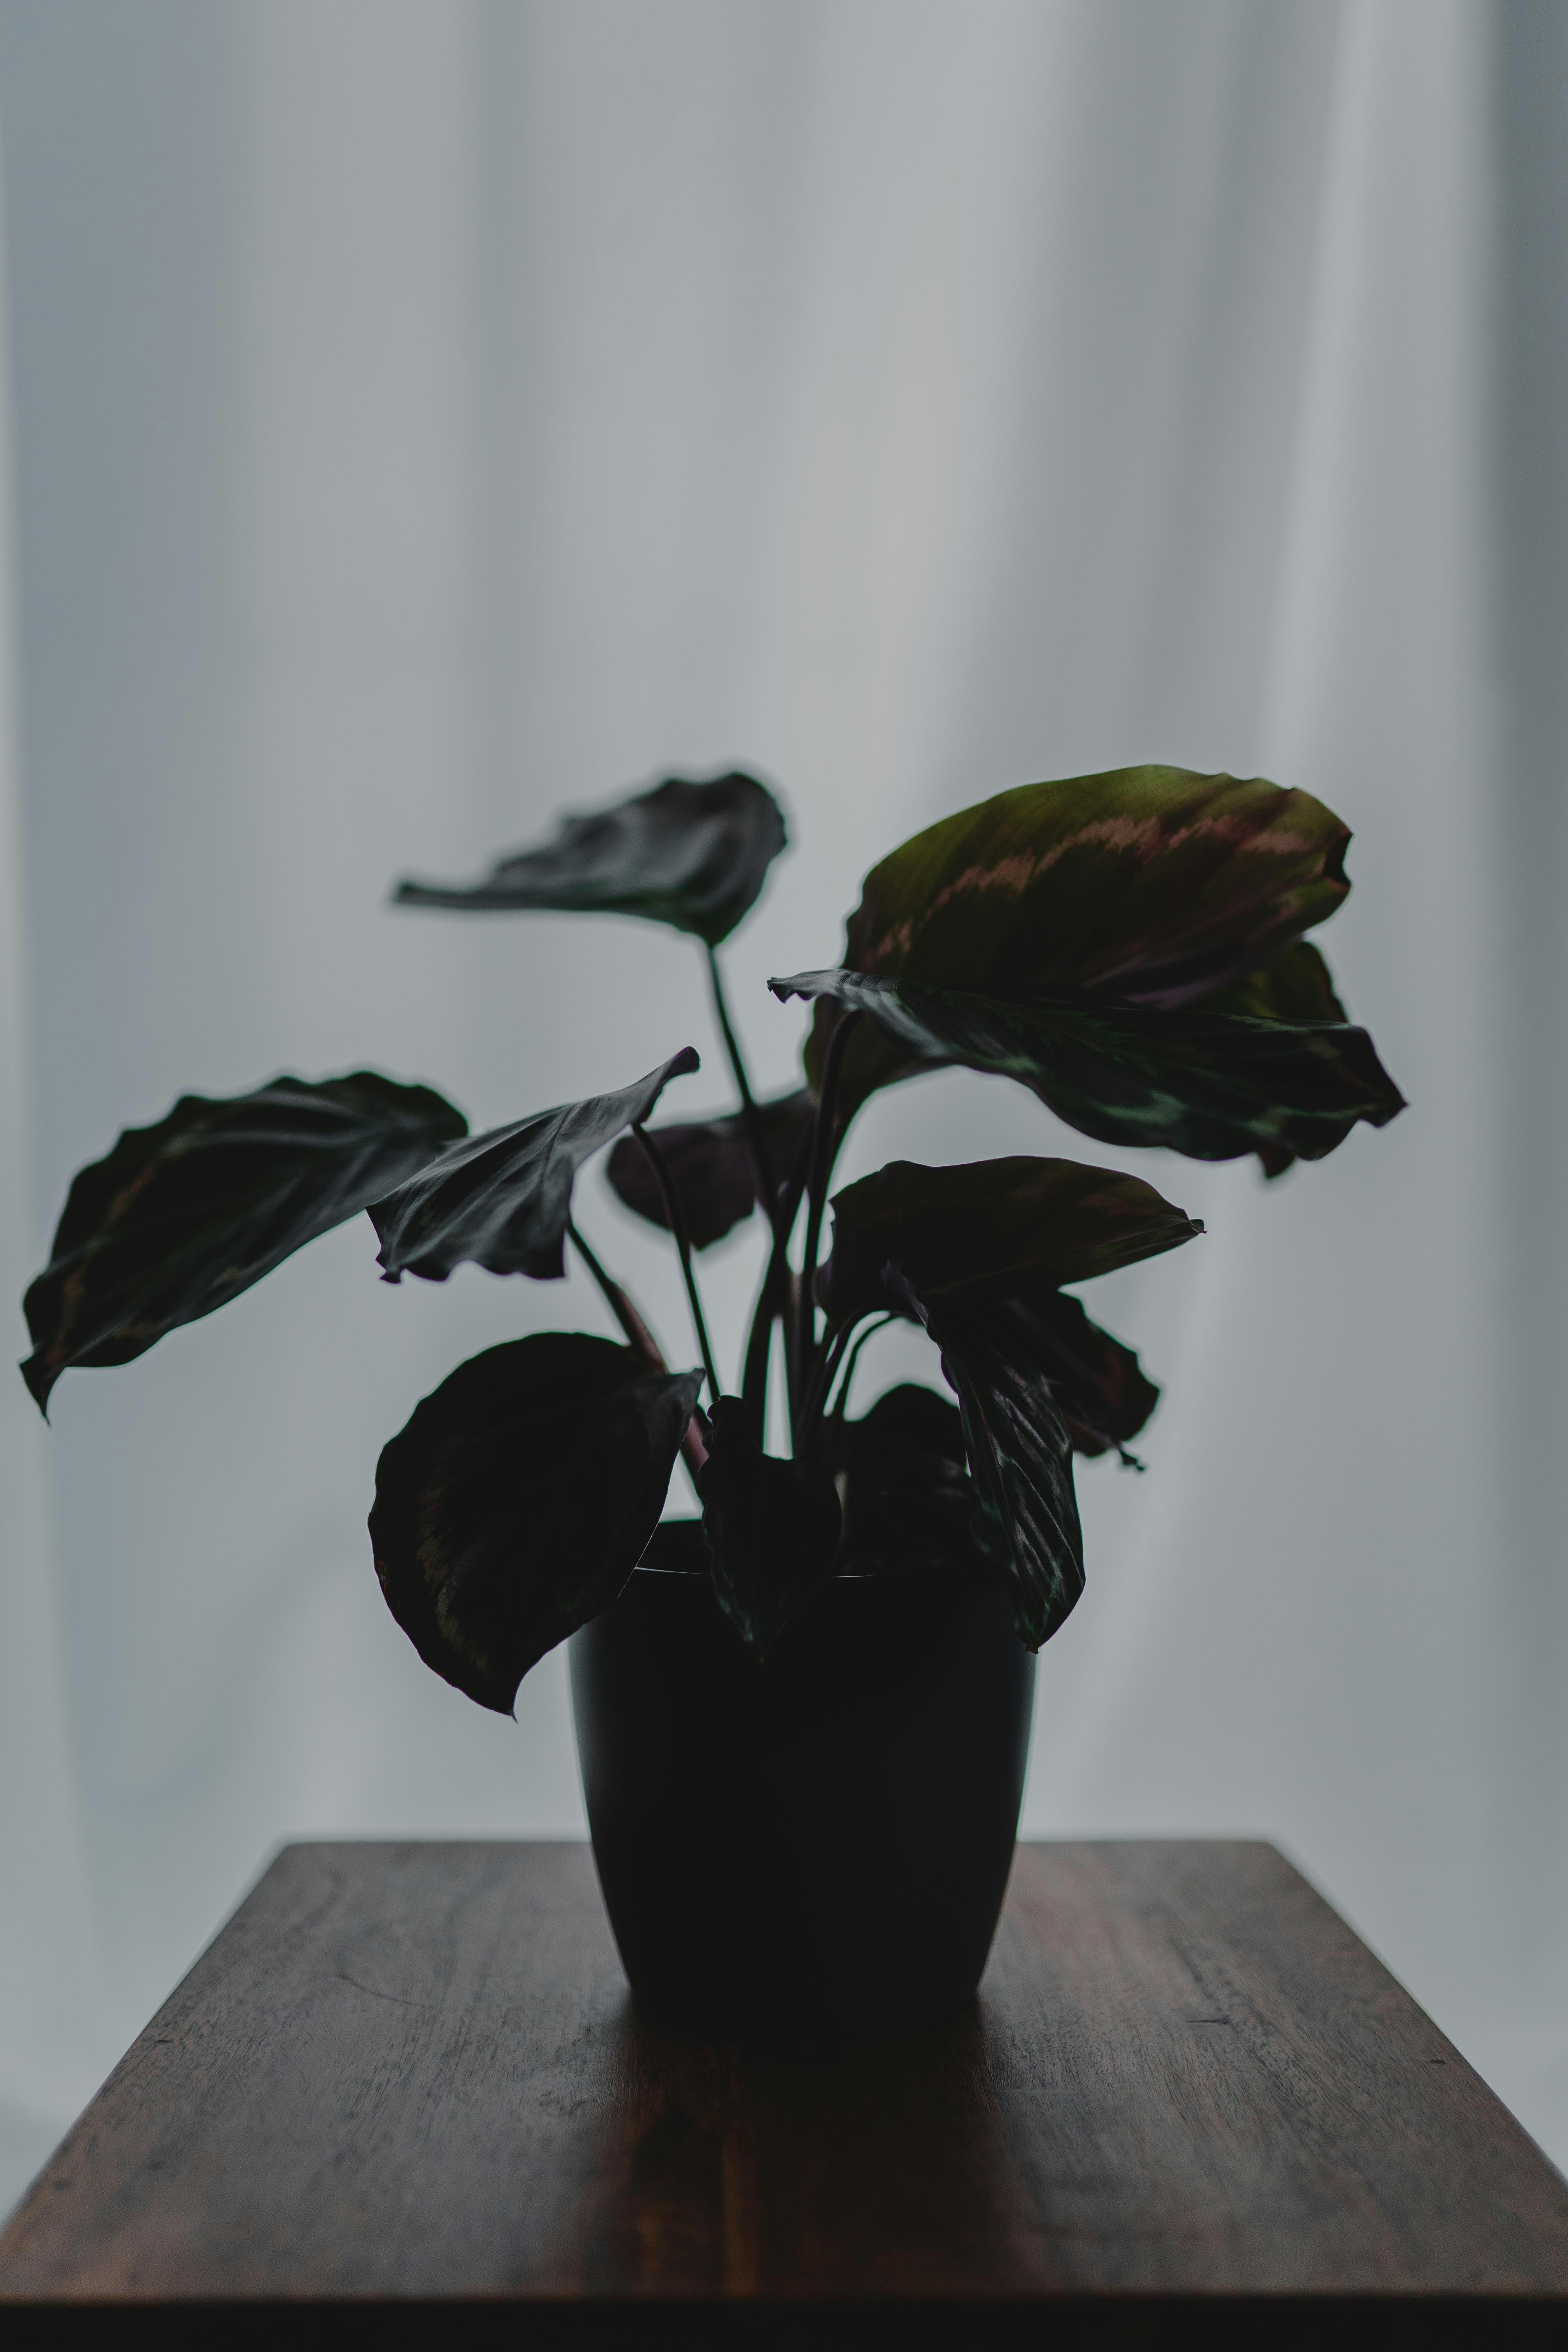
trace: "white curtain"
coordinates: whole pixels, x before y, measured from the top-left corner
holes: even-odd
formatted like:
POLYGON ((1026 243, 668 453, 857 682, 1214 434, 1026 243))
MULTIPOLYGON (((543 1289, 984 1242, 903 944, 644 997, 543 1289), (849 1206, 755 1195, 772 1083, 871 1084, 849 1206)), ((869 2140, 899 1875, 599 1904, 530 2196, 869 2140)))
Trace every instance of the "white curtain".
MULTIPOLYGON (((41 1261, 71 1171, 182 1092, 370 1066, 435 1082, 486 1123, 628 1078, 690 1039, 709 1060, 688 1101, 721 1100, 697 961, 679 939, 612 920, 460 921, 386 908, 396 872, 463 875, 578 806, 664 770, 755 764, 786 796, 795 842, 731 961, 760 1076, 788 1082, 799 1024, 764 995, 766 974, 831 961, 865 866, 924 821, 1013 782, 1150 759, 1268 775, 1320 793, 1354 825, 1353 896, 1323 945, 1412 1105, 1398 1123, 1268 1189, 1247 1169, 1128 1158, 1209 1223, 1204 1243, 1099 1287, 1099 1309, 1167 1386, 1143 1476, 1085 1469, 1089 1593, 1044 1660, 1026 1831, 1268 1834, 1306 1866, 1559 2158, 1568 2156, 1568 1590, 1563 1555, 1568 1123, 1563 745, 1568 739, 1568 12, 1552 0, 8 0, 0 14, 10 485, 0 860, 0 1258, 11 1297, 41 1261)), ((363 1528, 378 1446, 454 1363, 521 1328, 605 1327, 578 1282, 378 1286, 363 1220, 126 1370, 68 1376, 44 1432, 16 1380, 0 1390, 0 2093, 5 2202, 281 1838, 324 1832, 582 1833, 561 1660, 527 1680, 513 1727, 430 1677, 382 1609, 363 1528)), ((1104 1159, 1005 1084, 951 1075, 895 1091, 864 1117, 848 1168, 1036 1149, 1104 1159)), ((674 1270, 591 1176, 583 1216, 676 1345, 686 1338, 674 1270)), ((757 1244, 738 1238, 707 1269, 724 1347, 735 1349, 757 1244)), ((919 1366, 914 1336, 879 1343, 887 1377, 919 1366)))

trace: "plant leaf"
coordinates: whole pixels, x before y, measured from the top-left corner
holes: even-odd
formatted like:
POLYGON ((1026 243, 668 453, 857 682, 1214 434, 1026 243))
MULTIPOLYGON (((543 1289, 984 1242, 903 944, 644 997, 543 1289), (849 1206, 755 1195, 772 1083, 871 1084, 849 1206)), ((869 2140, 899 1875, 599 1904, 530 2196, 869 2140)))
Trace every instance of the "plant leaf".
MULTIPOLYGON (((846 933, 845 967, 947 987, 1027 982, 1172 1008, 1232 980, 1333 913, 1350 888, 1343 869, 1349 828, 1311 795, 1263 782, 1146 765, 1006 791, 925 829, 871 869, 846 933)), ((887 1039, 863 1031, 851 1042, 841 1076, 843 1121, 874 1087, 903 1074, 887 1039)), ((823 1005, 815 1018, 806 1066, 815 1089, 837 1013, 823 1005)))
POLYGON ((742 1401, 722 1397, 712 1407, 708 1461, 697 1477, 703 1504, 703 1527, 716 1596, 722 1610, 754 1655, 762 1661, 790 1618, 834 1567, 841 1533, 841 1508, 832 1478, 809 1460, 783 1461, 765 1456, 752 1437, 742 1401))
POLYGON ((1009 1329, 1020 1332, 1017 1347, 1043 1370, 1067 1425, 1075 1453, 1092 1457, 1117 1449, 1131 1463, 1125 1446, 1147 1423, 1160 1397, 1160 1389, 1144 1375, 1135 1352, 1091 1320, 1078 1299, 1060 1292, 1040 1289, 1010 1300, 995 1318, 999 1344, 1007 1351, 1009 1329))
POLYGON ((247 1094, 228 1097, 182 1097, 161 1122, 122 1132, 108 1156, 77 1173, 55 1234, 49 1264, 28 1288, 24 1305, 35 1349, 21 1370, 40 1409, 65 1368, 131 1362, 174 1328, 204 1317, 246 1290, 300 1247, 355 1214, 468 1130, 463 1116, 432 1089, 361 1072, 317 1083, 284 1076, 247 1094))
POLYGON ((1179 1245, 1204 1230, 1141 1179, 1059 1159, 1015 1157, 940 1169, 898 1160, 833 1196, 833 1252, 818 1277, 818 1294, 832 1321, 840 1324, 889 1307, 882 1270, 893 1262, 926 1301, 943 1294, 1012 1297, 1020 1291, 1083 1281, 1179 1245))
POLYGON ((736 928, 756 900, 772 861, 786 845, 785 826, 775 797, 754 777, 737 772, 702 782, 671 777, 601 812, 563 817, 552 841, 501 857, 482 881, 466 887, 403 880, 395 892, 396 903, 470 910, 552 910, 620 913, 663 922, 716 947, 736 928))
MULTIPOLYGON (((737 1112, 701 1121, 667 1124, 651 1129, 679 1199, 694 1249, 713 1245, 758 1205, 755 1178, 742 1116, 737 1112)), ((635 1139, 627 1136, 616 1144, 605 1165, 608 1181, 624 1205, 662 1230, 668 1230, 663 1197, 646 1157, 635 1139)), ((810 1135, 815 1106, 805 1088, 758 1104, 776 1169, 782 1180, 796 1163, 810 1135)))
POLYGON ((1124 1145, 1163 1146, 1202 1160, 1226 1160, 1253 1150, 1287 1151, 1315 1160, 1337 1148, 1358 1119, 1381 1127, 1405 1106, 1364 1031, 1341 1023, 1289 1024, 1195 1011, 1159 1011, 1017 984, 980 989, 941 988, 845 971, 801 974, 769 983, 778 996, 827 997, 870 1014, 889 1032, 910 1068, 954 1064, 1018 1078, 1069 1125, 1100 1140, 1124 1145))
POLYGON ((967 1470, 960 1412, 931 1390, 910 1382, 888 1391, 860 1420, 829 1423, 823 1433, 844 1497, 843 1572, 884 1575, 937 1567, 972 1572, 987 1563, 973 1532, 978 1502, 967 1470))
POLYGON ((647 1118, 668 1079, 700 1066, 696 1050, 687 1046, 653 1072, 620 1091, 559 1107, 459 1144, 369 1207, 382 1246, 378 1256, 387 1280, 397 1281, 405 1270, 429 1280, 445 1280, 459 1263, 472 1262, 494 1273, 552 1279, 564 1276, 564 1241, 576 1171, 585 1160, 625 1129, 647 1118))
POLYGON ((943 1301, 927 1306, 925 1320, 942 1352, 942 1372, 958 1396, 968 1465, 981 1505, 983 1528, 1012 1581, 1017 1633, 1029 1648, 1037 1649, 1058 1630, 1081 1593, 1084 1582, 1081 1532, 1073 1486, 1071 1440, 1045 1366, 1005 1307, 943 1301))
POLYGON ((660 1517, 675 1457, 701 1386, 702 1373, 653 1374, 632 1350, 587 1335, 540 1334, 492 1348, 465 1363, 424 1401, 380 1456, 370 1527, 377 1574, 390 1612, 430 1667, 480 1705, 510 1714, 521 1676, 551 1648, 611 1603, 627 1581, 660 1517))
MULTIPOLYGON (((1325 961, 1312 942, 1301 940, 1280 950, 1254 971, 1205 998, 1204 1011, 1215 1013, 1234 1013, 1258 1019, 1300 1023, 1319 1021, 1344 1024, 1348 1016, 1336 993, 1325 961)), ((1267 1176, 1276 1178, 1295 1163, 1296 1154, 1281 1146, 1259 1145, 1258 1154, 1267 1176)))

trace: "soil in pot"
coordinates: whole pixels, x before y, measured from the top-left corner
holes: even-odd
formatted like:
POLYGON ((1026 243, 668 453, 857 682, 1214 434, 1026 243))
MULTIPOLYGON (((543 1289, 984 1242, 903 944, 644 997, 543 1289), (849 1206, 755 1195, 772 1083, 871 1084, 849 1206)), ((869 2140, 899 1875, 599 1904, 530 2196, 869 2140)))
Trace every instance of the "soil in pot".
POLYGON ((1011 1603, 1001 1582, 985 1572, 912 1571, 901 1582, 896 1625, 889 1625, 887 1579, 844 1575, 825 1581, 758 1665, 721 1614, 713 1597, 698 1522, 665 1522, 618 1601, 573 1636, 569 1647, 574 1719, 595 1861, 620 1955, 639 2003, 657 2020, 702 2034, 882 2036, 935 2024, 973 1996, 993 1939, 1013 1853, 1028 1748, 1036 1661, 1013 1634, 1011 1603))

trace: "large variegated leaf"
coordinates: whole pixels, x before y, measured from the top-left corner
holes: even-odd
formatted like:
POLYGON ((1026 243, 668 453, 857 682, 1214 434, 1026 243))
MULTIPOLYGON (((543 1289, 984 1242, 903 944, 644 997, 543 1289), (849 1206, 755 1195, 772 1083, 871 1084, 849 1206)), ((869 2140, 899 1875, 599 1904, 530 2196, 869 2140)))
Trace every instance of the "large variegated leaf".
POLYGON ((943 1300, 926 1308, 927 1328, 942 1350, 942 1371, 958 1396, 968 1465, 982 1506, 981 1530, 1011 1580, 1017 1633, 1029 1648, 1037 1649, 1060 1627, 1084 1589, 1082 1538, 1073 1485, 1071 1437, 1046 1369, 1016 1326, 1007 1324, 1005 1307, 943 1300))
POLYGON ((697 1479, 703 1503, 703 1530, 718 1603, 754 1655, 762 1661, 781 1631, 818 1584, 832 1571, 840 1539, 841 1508, 832 1478, 813 1460, 778 1460, 763 1454, 752 1434, 745 1408, 738 1399, 724 1398, 712 1407, 708 1459, 697 1479))
POLYGON ((818 1294, 832 1320, 843 1323, 889 1307, 882 1270, 892 1262, 927 1301, 944 1296, 1003 1297, 1082 1281, 1180 1245, 1204 1230, 1141 1179, 1063 1160, 1015 1157, 939 1169, 897 1160, 833 1196, 833 1252, 818 1280, 818 1294))
MULTIPOLYGON (((677 1193, 692 1245, 702 1250, 723 1237, 757 1206, 756 1178, 743 1117, 738 1112, 701 1121, 668 1123, 651 1129, 677 1193)), ((668 1230, 664 1197, 647 1159, 634 1137, 616 1142, 606 1161, 606 1175, 622 1203, 658 1227, 668 1230)), ((779 1181, 785 1181, 799 1161, 810 1134, 815 1108, 808 1091, 801 1089, 757 1106, 779 1181)))
MULTIPOLYGON (((857 971, 945 986, 1029 982, 1171 1008, 1240 975, 1332 913, 1349 890, 1343 869, 1349 828, 1312 796, 1265 782, 1147 766, 1009 790, 925 829, 872 869, 847 927, 844 964, 857 971)), ((850 1045, 842 1076, 844 1117, 875 1087, 903 1073, 887 1038, 863 1031, 850 1045)), ((825 1004, 816 1017, 806 1064, 815 1087, 837 1013, 825 1004)))
POLYGON ((466 887, 404 880, 395 892, 397 903, 468 910, 551 910, 621 913, 662 922, 716 946, 735 929, 758 898, 770 863, 785 845, 785 829, 778 803, 767 788, 749 774, 733 772, 704 782, 672 777, 605 810, 563 818, 552 841, 501 857, 481 881, 466 887))
POLYGON ((167 1332, 213 1312, 255 1283, 300 1247, 354 1214, 467 1132, 464 1117, 434 1090, 362 1072, 316 1083, 284 1076, 248 1094, 229 1097, 183 1097, 162 1122, 123 1132, 108 1156, 77 1174, 56 1233, 49 1264, 30 1286, 24 1303, 35 1350, 21 1370, 40 1408, 67 1367, 119 1365, 136 1359, 167 1332))
POLYGON ((1336 1149, 1358 1119, 1381 1127, 1404 1106, 1364 1031, 1341 1023, 1296 1024, 1192 1011, 1161 1011, 1020 984, 960 989, 837 970, 770 982, 777 995, 825 998, 872 1015, 910 1069, 952 1064, 1018 1078, 1068 1124, 1100 1141, 1170 1148, 1202 1160, 1226 1160, 1253 1150, 1318 1159, 1336 1149))
POLYGON ((628 1580, 659 1518, 678 1448, 697 1402, 702 1373, 652 1374, 634 1351, 586 1335, 542 1334, 492 1348, 461 1366, 425 1402, 381 1454, 370 1525, 375 1567, 388 1607, 427 1665, 485 1707, 510 1714, 521 1679, 542 1655, 612 1602, 628 1580))
POLYGON ((688 1046, 634 1085, 616 1092, 562 1106, 458 1145, 369 1207, 382 1246, 378 1256, 386 1280, 397 1281, 405 1270, 430 1280, 445 1280, 460 1263, 472 1262, 496 1274, 524 1274, 539 1279, 559 1278, 564 1274, 564 1242, 576 1172, 584 1160, 622 1131, 647 1118, 668 1079, 700 1066, 696 1050, 688 1046))

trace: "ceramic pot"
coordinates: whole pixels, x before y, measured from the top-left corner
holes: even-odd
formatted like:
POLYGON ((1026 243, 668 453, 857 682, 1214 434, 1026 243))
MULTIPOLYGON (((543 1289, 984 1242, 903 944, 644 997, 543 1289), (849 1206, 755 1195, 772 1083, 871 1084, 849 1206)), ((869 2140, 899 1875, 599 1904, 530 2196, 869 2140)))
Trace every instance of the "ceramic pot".
POLYGON ((620 1955, 639 2005, 666 2023, 708 2034, 883 2036, 933 2024, 973 1996, 994 1935, 1014 1850, 1028 1747, 1037 1660, 1016 1639, 1006 1591, 991 1576, 917 1571, 901 1580, 896 1629, 883 1623, 888 1580, 849 1576, 827 1580, 757 1664, 724 1619, 712 1597, 698 1522, 665 1522, 617 1602, 571 1637, 569 1655, 576 1737, 597 1871, 620 1955))

